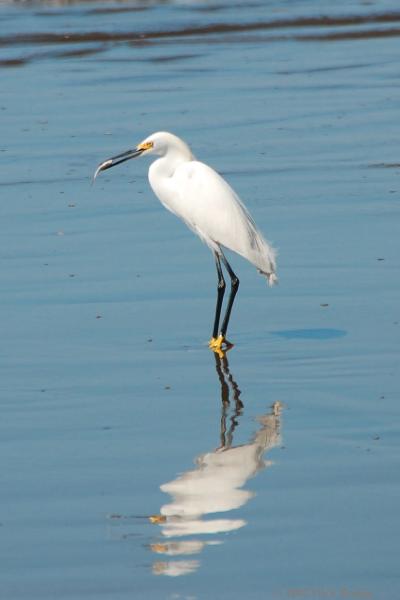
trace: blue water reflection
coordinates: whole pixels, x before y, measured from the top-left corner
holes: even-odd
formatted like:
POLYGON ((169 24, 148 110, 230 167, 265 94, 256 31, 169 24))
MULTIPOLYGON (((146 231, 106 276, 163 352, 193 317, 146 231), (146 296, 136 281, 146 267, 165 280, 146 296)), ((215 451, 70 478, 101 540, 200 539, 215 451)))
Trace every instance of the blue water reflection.
POLYGON ((207 599, 254 600, 294 596, 366 598, 389 600, 400 597, 398 563, 399 282, 399 56, 400 16, 398 2, 279 0, 118 1, 1 1, 1 143, 2 237, 0 451, 1 494, 0 599, 38 600, 207 599), (233 318, 231 365, 244 392, 239 395, 222 362, 217 376, 205 343, 214 306, 215 283, 209 251, 152 197, 146 178, 146 165, 127 166, 90 188, 91 169, 107 154, 165 128, 189 140, 195 154, 216 167, 234 187, 279 251, 280 286, 272 291, 240 257, 231 257, 242 282, 233 318), (279 434, 279 416, 266 409, 265 390, 270 400, 285 399, 285 451, 275 448, 268 457, 279 455, 279 465, 250 480, 279 434), (154 577, 152 573, 177 574, 192 572, 189 577, 154 577), (151 525, 147 516, 154 512, 166 520, 151 525), (251 419, 266 412, 258 426, 251 419))
MULTIPOLYGON (((171 501, 161 506, 160 513, 149 518, 152 522, 158 524, 161 530, 161 539, 150 545, 152 551, 170 558, 200 554, 206 546, 222 544, 221 534, 238 530, 246 525, 246 520, 239 518, 215 518, 220 513, 227 514, 240 508, 252 498, 254 493, 243 488, 248 480, 267 467, 271 466, 272 462, 263 460, 264 453, 280 444, 280 423, 282 404, 278 401, 273 403, 269 412, 256 418, 259 427, 247 444, 234 445, 234 432, 239 425, 243 407, 240 389, 230 370, 227 356, 221 358, 215 353, 216 369, 220 384, 221 398, 220 445, 215 449, 195 457, 195 468, 181 474, 174 480, 161 485, 160 489, 171 496, 171 501), (208 540, 201 537, 205 535, 214 537, 208 540)), ((153 563, 153 573, 157 575, 179 576, 194 572, 201 565, 198 560, 168 560, 153 563)))

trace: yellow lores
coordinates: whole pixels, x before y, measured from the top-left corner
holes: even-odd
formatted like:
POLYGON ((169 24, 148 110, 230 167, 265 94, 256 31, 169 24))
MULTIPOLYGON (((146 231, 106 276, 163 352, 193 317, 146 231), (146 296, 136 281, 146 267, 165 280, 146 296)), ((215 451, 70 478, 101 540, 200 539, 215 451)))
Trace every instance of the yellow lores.
POLYGON ((237 253, 252 263, 271 285, 277 282, 276 269, 275 250, 265 239, 236 193, 222 177, 214 170, 194 157, 188 145, 175 135, 165 132, 158 132, 149 136, 133 149, 113 157, 100 164, 95 173, 95 178, 99 172, 141 155, 155 155, 156 159, 149 168, 149 182, 154 192, 164 206, 174 214, 182 219, 209 247, 213 253, 218 276, 217 299, 212 336, 208 346, 221 357, 232 345, 225 339, 234 300, 239 287, 239 280, 225 257, 223 249, 227 249, 237 253), (223 265, 232 283, 224 317, 220 326, 221 310, 226 286, 223 273, 223 265))
POLYGON ((149 150, 153 148, 153 142, 149 141, 150 142, 144 142, 138 145, 137 148, 138 150, 143 151, 149 150))

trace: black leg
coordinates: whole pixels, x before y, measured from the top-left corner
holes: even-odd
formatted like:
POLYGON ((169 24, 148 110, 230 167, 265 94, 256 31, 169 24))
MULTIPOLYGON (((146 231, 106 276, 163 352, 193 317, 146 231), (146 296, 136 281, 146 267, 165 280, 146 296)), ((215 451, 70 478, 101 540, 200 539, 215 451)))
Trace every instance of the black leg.
POLYGON ((231 280, 231 290, 228 302, 226 311, 221 329, 221 336, 225 337, 228 326, 232 308, 236 294, 238 290, 239 286, 239 279, 233 271, 222 251, 221 252, 221 258, 225 267, 227 270, 231 280))
POLYGON ((220 428, 220 445, 219 449, 226 448, 226 420, 230 403, 229 398, 229 387, 226 381, 224 373, 221 364, 221 358, 219 354, 215 353, 216 368, 221 387, 221 398, 222 406, 220 428))
POLYGON ((234 432, 238 424, 243 411, 243 404, 240 398, 241 392, 230 371, 228 361, 225 352, 222 356, 215 352, 216 369, 221 387, 221 398, 222 406, 220 428, 220 439, 221 443, 219 449, 228 448, 232 447, 234 432), (230 418, 230 424, 227 429, 227 420, 231 403, 230 400, 231 391, 235 405, 234 409, 230 418))
POLYGON ((213 338, 217 338, 222 304, 226 286, 220 262, 220 258, 218 254, 214 252, 215 260, 218 276, 217 299, 213 332, 213 338))

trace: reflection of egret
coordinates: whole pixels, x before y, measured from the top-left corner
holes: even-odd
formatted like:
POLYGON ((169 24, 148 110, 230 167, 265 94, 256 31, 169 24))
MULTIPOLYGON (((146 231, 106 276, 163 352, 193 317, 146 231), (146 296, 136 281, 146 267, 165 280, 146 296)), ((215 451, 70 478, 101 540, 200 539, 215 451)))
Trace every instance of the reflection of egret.
POLYGON ((238 423, 238 418, 241 414, 243 408, 243 404, 240 399, 241 392, 231 374, 229 368, 227 358, 223 355, 221 356, 215 353, 216 368, 221 387, 221 400, 222 404, 221 419, 221 448, 228 448, 232 445, 233 433, 238 423), (235 404, 234 413, 230 419, 231 423, 227 430, 226 422, 230 404, 229 395, 229 386, 226 380, 227 379, 231 387, 235 404))
MULTIPOLYGON (((263 460, 264 452, 280 443, 279 433, 281 405, 278 401, 274 403, 270 413, 257 418, 260 427, 248 443, 237 446, 233 446, 233 435, 238 423, 243 407, 238 386, 231 374, 226 356, 221 358, 215 353, 216 369, 221 385, 221 444, 216 450, 198 456, 195 461, 196 468, 184 473, 171 482, 161 485, 160 489, 172 496, 172 501, 161 507, 160 515, 151 517, 151 522, 160 524, 162 536, 169 541, 156 543, 151 546, 154 552, 171 556, 195 554, 201 552, 205 545, 218 544, 223 543, 217 540, 207 541, 197 539, 181 540, 186 536, 197 536, 203 534, 218 534, 237 530, 245 525, 246 521, 242 519, 220 518, 204 518, 208 515, 218 513, 227 513, 242 506, 252 497, 253 493, 243 488, 249 478, 253 477, 262 469, 271 464, 263 460), (230 392, 234 401, 231 405, 230 392)), ((175 575, 183 574, 193 570, 193 560, 188 571, 186 561, 172 563, 157 563, 154 571, 158 573, 171 574, 170 567, 175 575)))
POLYGON ((209 247, 214 254, 218 277, 217 302, 212 336, 209 347, 218 352, 222 352, 224 348, 232 346, 225 337, 233 304, 239 285, 239 280, 224 255, 222 247, 227 248, 244 257, 264 275, 271 286, 277 281, 274 250, 265 239, 237 195, 224 179, 210 167, 196 160, 187 144, 175 135, 165 132, 158 132, 149 136, 133 149, 113 157, 100 164, 95 172, 94 179, 100 172, 133 158, 144 155, 154 155, 158 157, 149 170, 149 182, 155 194, 166 208, 184 221, 209 247), (220 315, 225 289, 225 283, 221 263, 222 262, 231 280, 231 291, 222 325, 219 330, 220 315))

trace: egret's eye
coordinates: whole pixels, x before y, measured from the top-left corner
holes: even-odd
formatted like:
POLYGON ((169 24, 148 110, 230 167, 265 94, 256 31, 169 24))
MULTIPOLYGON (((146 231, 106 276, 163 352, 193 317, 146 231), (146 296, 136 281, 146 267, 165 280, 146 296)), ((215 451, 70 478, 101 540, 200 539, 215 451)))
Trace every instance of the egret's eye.
POLYGON ((151 149, 154 146, 153 142, 149 141, 151 142, 145 142, 138 145, 138 149, 143 151, 151 149))

